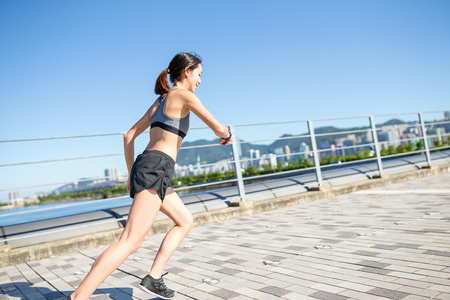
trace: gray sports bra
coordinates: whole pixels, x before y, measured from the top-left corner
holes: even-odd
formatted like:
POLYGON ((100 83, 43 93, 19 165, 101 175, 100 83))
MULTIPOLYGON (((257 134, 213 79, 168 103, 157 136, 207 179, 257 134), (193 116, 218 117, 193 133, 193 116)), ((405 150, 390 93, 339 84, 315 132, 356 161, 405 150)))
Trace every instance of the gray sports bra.
POLYGON ((163 113, 164 105, 166 101, 165 100, 170 92, 170 90, 165 99, 161 95, 158 99, 159 104, 157 110, 151 117, 151 128, 158 127, 178 135, 182 138, 184 138, 188 132, 190 128, 190 113, 185 117, 180 119, 176 118, 172 118, 167 116, 163 113))

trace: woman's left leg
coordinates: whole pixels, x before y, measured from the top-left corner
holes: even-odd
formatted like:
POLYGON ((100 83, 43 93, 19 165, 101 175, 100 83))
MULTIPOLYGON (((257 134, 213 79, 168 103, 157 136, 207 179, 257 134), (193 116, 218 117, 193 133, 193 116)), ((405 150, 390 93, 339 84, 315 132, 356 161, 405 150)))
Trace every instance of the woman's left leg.
POLYGON ((166 235, 158 251, 151 269, 150 274, 155 279, 161 278, 162 274, 167 263, 172 255, 179 246, 181 242, 191 229, 193 225, 193 217, 180 198, 172 188, 168 188, 166 195, 160 210, 174 221, 175 225, 166 235))

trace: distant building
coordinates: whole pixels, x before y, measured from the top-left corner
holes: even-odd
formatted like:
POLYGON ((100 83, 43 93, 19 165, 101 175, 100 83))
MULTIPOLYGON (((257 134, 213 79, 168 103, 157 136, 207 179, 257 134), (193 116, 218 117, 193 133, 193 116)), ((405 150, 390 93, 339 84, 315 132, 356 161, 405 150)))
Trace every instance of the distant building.
POLYGON ((291 151, 289 145, 286 145, 285 147, 286 159, 289 161, 291 158, 291 151))
POLYGON ((448 121, 450 120, 450 111, 446 111, 445 113, 444 111, 444 118, 447 122, 448 121))
POLYGON ((284 154, 284 149, 280 147, 279 148, 275 148, 273 151, 276 156, 277 160, 277 163, 275 165, 279 162, 285 163, 284 162, 286 161, 285 152, 284 154))
POLYGON ((54 190, 52 193, 57 195, 61 194, 77 192, 83 192, 113 187, 117 187, 122 184, 125 184, 127 180, 127 176, 121 176, 117 167, 109 167, 104 170, 105 178, 82 178, 73 182, 64 185, 54 190))
POLYGON ((24 199, 21 198, 18 191, 14 191, 9 193, 9 200, 11 204, 16 206, 20 206, 24 205, 24 199))
POLYGON ((392 145, 396 146, 400 145, 400 135, 398 131, 388 131, 387 133, 387 137, 390 145, 392 145))
POLYGON ((308 159, 309 155, 310 150, 308 145, 304 142, 303 141, 300 145, 300 150, 299 148, 300 156, 308 159))
POLYGON ((20 198, 20 195, 18 191, 13 191, 15 192, 9 192, 9 200, 10 202, 15 201, 15 200, 20 198))
POLYGON ((445 137, 446 129, 444 128, 438 127, 440 128, 436 128, 436 132, 438 137, 437 138, 438 142, 442 144, 445 140, 446 139, 442 137, 445 137))
POLYGON ((343 142, 343 147, 349 147, 344 150, 345 153, 354 155, 356 154, 356 150, 354 146, 355 146, 355 141, 350 139, 348 139, 343 142))
POLYGON ((326 140, 319 143, 319 150, 322 150, 319 153, 319 157, 331 155, 331 151, 323 151, 330 148, 330 143, 326 140))
POLYGON ((253 166, 258 164, 258 160, 260 159, 260 150, 251 149, 248 151, 249 165, 253 166))
POLYGON ((273 169, 274 168, 277 166, 277 155, 272 153, 269 154, 266 154, 262 155, 259 162, 259 166, 262 167, 263 167, 269 164, 270 163, 273 169))
POLYGON ((373 141, 373 135, 371 130, 369 129, 368 129, 365 136, 365 141, 369 143, 373 143, 374 139, 373 141))
POLYGON ((199 155, 197 155, 197 159, 196 166, 195 170, 194 175, 198 175, 202 173, 201 170, 202 172, 201 167, 201 159, 199 155))
POLYGON ((334 158, 336 155, 336 147, 333 143, 330 148, 331 148, 331 154, 334 158))
POLYGON ((109 167, 104 171, 106 179, 109 180, 118 180, 120 176, 120 175, 119 171, 117 167, 109 167))

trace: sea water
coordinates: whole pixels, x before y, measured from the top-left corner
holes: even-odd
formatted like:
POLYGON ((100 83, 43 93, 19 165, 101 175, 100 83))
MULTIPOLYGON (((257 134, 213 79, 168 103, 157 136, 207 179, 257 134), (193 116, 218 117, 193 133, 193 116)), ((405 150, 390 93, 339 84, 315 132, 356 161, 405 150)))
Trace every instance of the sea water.
POLYGON ((7 210, 0 210, 0 226, 5 226, 55 218, 78 214, 107 209, 132 205, 132 198, 127 196, 123 197, 95 200, 89 200, 65 202, 45 204, 29 206, 7 210))

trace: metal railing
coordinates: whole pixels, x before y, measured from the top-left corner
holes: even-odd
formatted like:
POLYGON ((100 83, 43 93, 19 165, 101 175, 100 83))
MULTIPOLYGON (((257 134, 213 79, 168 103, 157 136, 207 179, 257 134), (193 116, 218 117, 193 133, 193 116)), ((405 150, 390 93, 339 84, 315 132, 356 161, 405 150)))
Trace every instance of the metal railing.
MULTIPOLYGON (((430 152, 435 151, 450 149, 449 145, 432 146, 431 143, 450 137, 450 120, 447 111, 434 111, 432 112, 384 115, 312 120, 302 120, 233 125, 229 127, 233 133, 233 137, 231 145, 231 156, 226 163, 235 167, 230 167, 235 173, 235 178, 228 179, 217 182, 200 183, 190 187, 184 187, 174 188, 178 191, 185 191, 194 188, 214 186, 218 184, 229 183, 237 185, 240 199, 245 200, 245 183, 254 179, 270 179, 284 174, 288 175, 299 171, 297 170, 290 170, 268 174, 244 177, 243 173, 249 161, 253 164, 255 160, 270 159, 267 152, 257 158, 251 157, 242 157, 240 150, 241 146, 245 144, 274 142, 279 141, 297 141, 300 149, 300 142, 304 143, 309 149, 291 153, 271 154, 277 161, 282 160, 288 161, 288 156, 312 159, 313 167, 303 168, 302 170, 310 172, 314 171, 318 186, 323 186, 322 169, 332 165, 321 165, 321 157, 329 153, 336 158, 340 152, 345 159, 345 151, 354 153, 362 149, 371 149, 374 155, 357 161, 377 161, 377 173, 383 176, 383 160, 393 157, 415 154, 423 154, 426 158, 426 165, 432 165, 430 152), (245 127, 272 126, 285 124, 301 124, 307 127, 307 133, 284 137, 256 139, 246 141, 239 139, 241 130, 245 127), (313 125, 319 122, 326 122, 342 120, 355 120, 357 119, 366 120, 367 125, 358 128, 338 130, 326 133, 316 133, 317 128, 313 125), (402 144, 415 143, 422 140, 423 149, 401 153, 395 153, 382 156, 383 145, 392 146, 402 144), (377 126, 375 121, 379 118, 406 116, 416 116, 416 119, 405 124, 377 126), (322 148, 318 143, 318 139, 329 138, 337 135, 349 141, 350 145, 336 145, 322 148), (425 121, 422 114, 438 114, 446 114, 442 120, 425 121), (402 138, 399 132, 403 128, 417 128, 416 133, 411 133, 410 137, 402 138), (349 135, 365 135, 365 142, 358 143, 349 135), (389 132, 395 132, 396 129, 398 138, 382 137, 389 132), (426 134, 432 129, 440 130, 438 134, 426 134)), ((117 156, 123 155, 123 153, 106 153, 108 154, 91 155, 41 160, 4 163, 0 164, 0 171, 5 168, 11 167, 87 159, 117 156)), ((102 134, 51 137, 8 140, 0 140, 0 145, 5 144, 41 141, 87 138, 95 138, 107 136, 122 136, 123 132, 102 134)), ((21 190, 39 187, 45 187, 72 183, 74 181, 68 181, 18 187, 0 188, 0 192, 21 190)), ((180 151, 191 149, 211 147, 220 147, 217 143, 191 146, 183 146, 180 151)), ((214 166, 217 163, 198 164, 200 169, 214 166)), ((87 180, 96 180, 107 179, 107 177, 100 177, 87 180)), ((204 129, 208 127, 197 127, 190 130, 204 129)), ((340 165, 354 163, 343 161, 340 165)), ((79 182, 84 180, 73 180, 79 182)))

